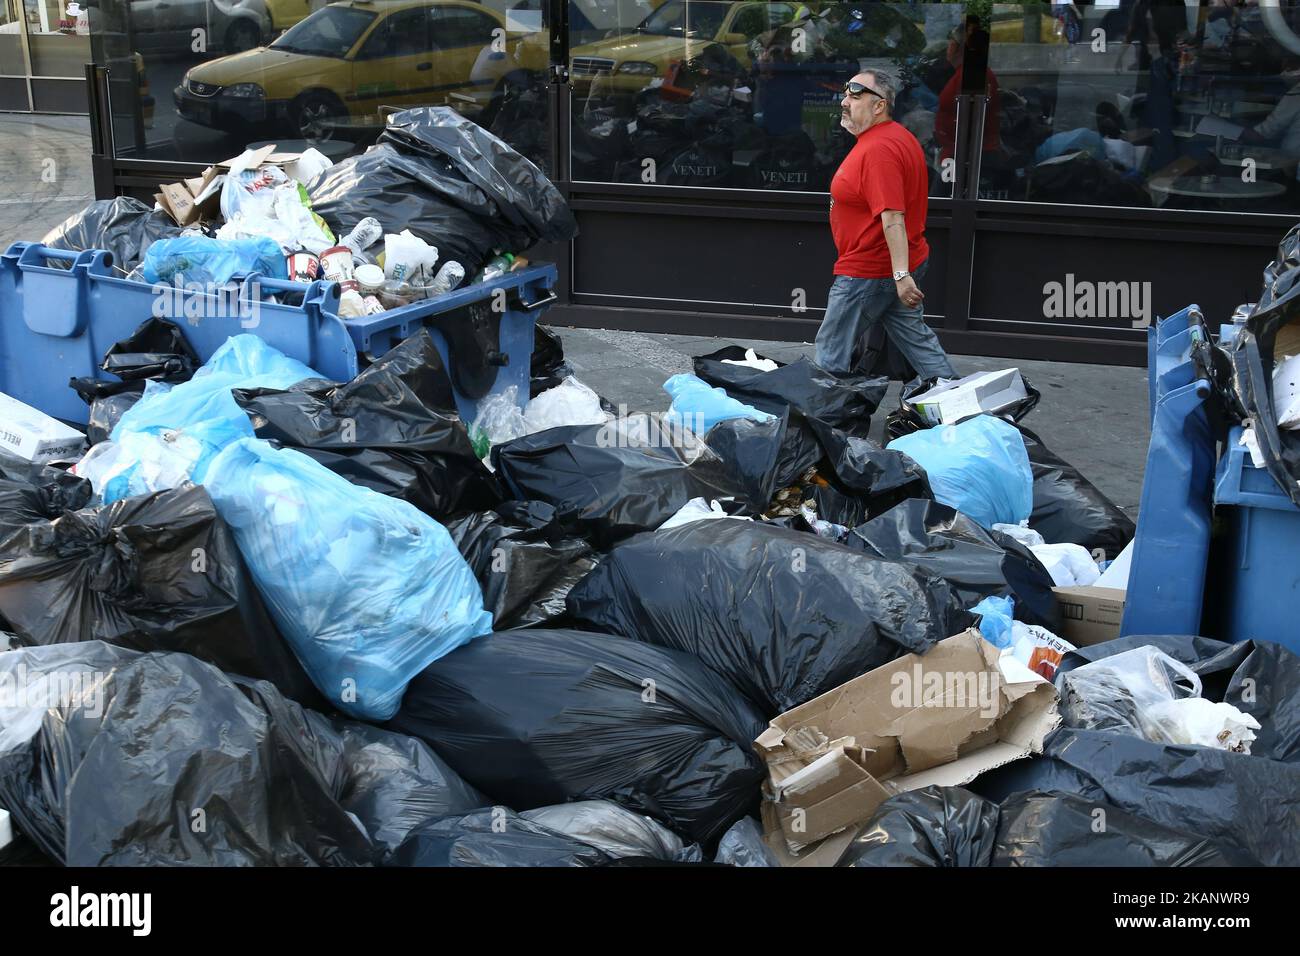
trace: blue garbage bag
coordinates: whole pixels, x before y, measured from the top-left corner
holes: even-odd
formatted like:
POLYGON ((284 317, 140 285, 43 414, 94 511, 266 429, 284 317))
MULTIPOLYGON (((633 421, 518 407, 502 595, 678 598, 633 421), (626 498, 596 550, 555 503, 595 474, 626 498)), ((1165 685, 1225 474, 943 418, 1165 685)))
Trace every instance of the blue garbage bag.
POLYGON ((247 437, 226 447, 209 467, 205 485, 220 515, 234 531, 238 546, 280 630, 320 692, 345 713, 364 720, 385 721, 395 715, 410 678, 450 651, 492 630, 493 615, 484 608, 481 588, 444 526, 408 503, 353 484, 303 453, 247 437))
POLYGON ((677 374, 664 381, 663 387, 672 399, 671 406, 665 418, 689 429, 699 435, 703 435, 720 421, 738 418, 747 418, 759 422, 770 421, 775 417, 730 397, 723 388, 711 386, 693 374, 677 374))
POLYGON ((1012 623, 1014 611, 1014 600, 1008 596, 989 595, 969 610, 974 614, 980 615, 979 630, 984 639, 998 648, 1005 648, 1013 646, 1015 642, 1012 623))
POLYGON ((198 236, 181 236, 157 240, 150 245, 141 263, 141 272, 145 280, 151 283, 180 281, 207 285, 224 286, 235 276, 256 272, 267 277, 284 279, 288 277, 286 260, 279 244, 269 237, 227 240, 198 236))
POLYGON ((957 424, 937 426, 895 439, 886 447, 909 456, 925 470, 935 499, 956 509, 987 529, 997 523, 1019 524, 1030 517, 1033 504, 1033 474, 1024 442, 1018 430, 1008 422, 990 415, 978 415, 957 424))
POLYGON ((255 335, 243 334, 227 339, 189 381, 172 386, 150 380, 140 400, 121 417, 109 437, 121 449, 112 479, 100 491, 106 502, 175 486, 180 476, 202 484, 209 463, 219 450, 237 439, 255 435, 248 416, 230 394, 233 388, 261 388, 286 389, 303 380, 323 377, 306 365, 283 354, 255 335))

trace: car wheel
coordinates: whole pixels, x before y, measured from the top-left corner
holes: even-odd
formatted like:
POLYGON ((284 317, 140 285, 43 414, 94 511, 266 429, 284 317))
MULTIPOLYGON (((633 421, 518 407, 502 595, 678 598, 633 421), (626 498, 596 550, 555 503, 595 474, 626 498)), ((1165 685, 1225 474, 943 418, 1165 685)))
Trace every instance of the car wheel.
POLYGON ((335 131, 333 122, 346 116, 346 112, 341 103, 330 94, 317 91, 304 94, 295 103, 292 113, 294 127, 299 137, 312 142, 325 142, 333 138, 335 131))
POLYGON ((261 33, 258 27, 253 21, 246 18, 238 18, 231 23, 226 32, 224 42, 225 48, 228 53, 239 53, 261 46, 261 33))

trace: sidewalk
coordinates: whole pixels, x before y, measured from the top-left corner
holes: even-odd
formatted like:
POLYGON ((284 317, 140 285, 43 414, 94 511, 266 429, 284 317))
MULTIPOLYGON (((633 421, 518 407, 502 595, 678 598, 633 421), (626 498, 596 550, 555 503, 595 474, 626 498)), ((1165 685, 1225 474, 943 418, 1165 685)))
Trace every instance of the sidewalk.
MULTIPOLYGON (((1136 518, 1149 434, 1145 369, 960 356, 952 356, 960 374, 1016 366, 1044 393, 1040 406, 1024 421, 1055 453, 1076 466, 1120 507, 1136 518)), ((47 231, 92 200, 87 119, 83 117, 0 115, 0 250, 19 240, 39 241, 47 231), (42 181, 42 171, 53 168, 54 182, 42 181)), ((669 375, 691 371, 691 357, 713 351, 732 340, 680 335, 663 335, 603 330, 559 329, 568 359, 579 378, 615 404, 626 404, 630 411, 663 411, 669 403, 661 385, 669 375)), ((761 353, 786 362, 813 352, 811 344, 747 341, 761 353)), ((873 436, 882 439, 885 413, 897 406, 898 384, 893 385, 873 423, 873 436)))

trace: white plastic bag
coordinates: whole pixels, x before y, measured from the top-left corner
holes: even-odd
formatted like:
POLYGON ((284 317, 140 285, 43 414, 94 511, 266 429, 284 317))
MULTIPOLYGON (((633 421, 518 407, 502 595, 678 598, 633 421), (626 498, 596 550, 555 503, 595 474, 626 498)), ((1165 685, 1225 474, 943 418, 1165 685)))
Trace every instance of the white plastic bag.
POLYGON ((745 356, 744 360, 722 359, 722 363, 748 367, 765 372, 775 371, 778 367, 775 361, 758 357, 754 349, 750 348, 745 350, 745 356))
POLYGON ((1063 655, 1077 648, 1039 625, 1029 625, 1019 621, 1012 621, 1013 645, 1003 651, 1003 655, 1012 656, 1030 670, 1049 681, 1053 679, 1063 655))
POLYGON ((997 523, 992 526, 992 530, 1008 535, 1027 547, 1045 545, 1046 541, 1038 532, 1026 526, 1006 523, 997 523))
POLYGON ((1225 702, 1214 702, 1197 697, 1163 702, 1150 708, 1148 714, 1151 729, 1159 735, 1153 739, 1175 744, 1187 744, 1211 747, 1247 754, 1255 737, 1253 731, 1261 729, 1259 722, 1252 716, 1225 702))
POLYGON ((716 499, 708 503, 702 496, 691 499, 673 515, 661 524, 657 530, 665 530, 701 520, 712 520, 730 518, 737 520, 751 520, 743 516, 733 516, 726 513, 716 499))
POLYGON ((413 234, 407 229, 398 234, 388 234, 384 236, 385 248, 385 279, 412 282, 426 273, 431 277, 439 256, 438 249, 413 234))
POLYGON ((1100 577, 1100 571, 1087 550, 1078 544, 1062 543, 1054 544, 1032 545, 1030 549, 1048 571, 1057 587, 1086 586, 1095 584, 1100 577))
POLYGON ((479 404, 476 417, 470 428, 471 437, 484 436, 489 447, 504 443, 530 433, 522 412, 518 406, 518 387, 512 385, 501 392, 489 396, 479 404))
POLYGON ((1155 741, 1164 741, 1164 736, 1151 716, 1152 709, 1166 702, 1201 696, 1201 679, 1188 667, 1153 646, 1144 646, 1073 669, 1061 678, 1061 712, 1068 727, 1126 733, 1155 741))
POLYGON ((265 165, 256 169, 233 171, 228 175, 222 188, 220 204, 222 214, 226 221, 217 232, 218 239, 243 239, 269 237, 279 244, 286 254, 302 250, 318 254, 335 245, 334 235, 319 217, 313 213, 304 188, 276 166, 265 165))
POLYGON ((569 425, 605 424, 607 417, 600 405, 599 395, 572 376, 568 376, 559 385, 540 393, 531 400, 524 413, 524 419, 529 434, 551 428, 569 425))

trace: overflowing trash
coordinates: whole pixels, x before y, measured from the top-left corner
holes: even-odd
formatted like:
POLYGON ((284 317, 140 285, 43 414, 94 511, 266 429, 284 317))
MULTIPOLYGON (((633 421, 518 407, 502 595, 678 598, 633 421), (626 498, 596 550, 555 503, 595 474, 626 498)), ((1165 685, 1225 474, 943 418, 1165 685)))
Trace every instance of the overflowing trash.
MULTIPOLYGON (((27 377, 0 394, 0 860, 70 865, 607 866, 720 864, 745 867, 1294 865, 1300 862, 1300 675, 1293 632, 1230 634, 1214 601, 1250 563, 1232 549, 1215 552, 1200 633, 1144 634, 1130 615, 1166 599, 1150 590, 1153 497, 1136 523, 1024 423, 1044 397, 1016 367, 904 385, 897 409, 882 410, 887 378, 774 360, 741 343, 693 358, 692 371, 667 376, 656 410, 627 415, 583 381, 519 284, 531 245, 572 239, 577 224, 562 195, 532 162, 448 107, 394 113, 375 147, 347 160, 262 146, 160 190, 154 209, 128 198, 92 204, 45 238, 50 248, 111 258, 117 286, 160 285, 190 302, 234 289, 266 316, 136 315, 76 343, 89 354, 59 399, 27 377)), ((1300 226, 1284 239, 1259 302, 1221 344, 1197 330, 1189 359, 1235 437, 1206 452, 1239 463, 1249 445, 1278 500, 1300 504, 1293 294, 1300 226)), ((684 132, 714 122, 728 142, 755 136, 735 115, 656 91, 637 98, 635 126, 597 108, 575 120, 574 165, 610 166, 632 140, 663 158, 679 183, 707 164, 734 175, 719 144, 684 132)), ((1216 500, 1203 502, 1216 549, 1270 537, 1216 500)), ((806 144, 763 136, 743 173, 752 176, 806 144)), ((732 68, 719 47, 689 66, 718 78, 732 68)))

